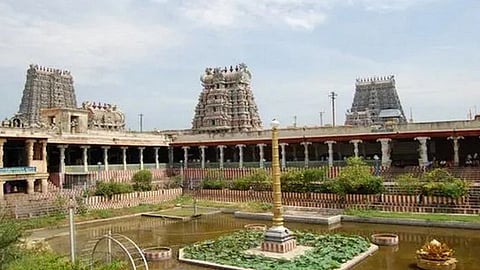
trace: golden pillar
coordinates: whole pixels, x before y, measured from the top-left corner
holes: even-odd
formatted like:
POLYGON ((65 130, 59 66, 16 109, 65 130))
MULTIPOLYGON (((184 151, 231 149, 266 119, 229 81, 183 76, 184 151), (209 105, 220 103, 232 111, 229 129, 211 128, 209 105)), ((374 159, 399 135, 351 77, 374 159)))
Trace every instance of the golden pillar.
POLYGON ((278 138, 278 130, 279 122, 275 118, 272 122, 272 154, 273 200, 273 210, 272 227, 265 232, 264 239, 261 246, 261 251, 280 253, 286 253, 296 249, 296 241, 295 237, 288 228, 284 227, 281 186, 280 177, 279 147, 278 138))
POLYGON ((281 192, 280 171, 279 154, 278 131, 279 122, 275 118, 272 122, 272 174, 273 180, 272 178, 273 186, 273 216, 272 220, 273 226, 283 226, 283 217, 282 196, 281 192))

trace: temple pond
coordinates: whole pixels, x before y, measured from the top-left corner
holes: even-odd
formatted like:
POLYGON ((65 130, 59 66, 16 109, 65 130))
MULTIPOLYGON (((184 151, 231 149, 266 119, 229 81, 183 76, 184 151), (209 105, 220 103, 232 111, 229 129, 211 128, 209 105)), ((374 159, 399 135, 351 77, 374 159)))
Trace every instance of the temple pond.
MULTIPOLYGON (((383 232, 396 233, 399 237, 399 245, 395 247, 382 247, 372 256, 354 268, 356 270, 386 269, 393 270, 415 269, 415 251, 421 247, 425 242, 435 239, 446 243, 455 250, 455 256, 458 260, 457 270, 476 270, 480 264, 480 257, 477 250, 480 246, 480 234, 475 230, 450 229, 429 227, 418 227, 376 224, 344 223, 335 227, 313 224, 285 223, 289 228, 294 230, 301 229, 327 233, 332 232, 346 234, 356 234, 368 237, 372 234, 383 232)), ((148 217, 137 217, 77 226, 77 250, 81 250, 88 241, 105 234, 110 230, 114 233, 118 233, 128 236, 142 248, 158 246, 167 246, 172 248, 176 257, 179 248, 191 243, 217 237, 239 229, 243 229, 244 225, 254 223, 265 223, 269 226, 269 222, 236 218, 228 214, 215 214, 188 221, 179 221, 148 217)), ((180 263, 175 258, 170 260, 150 263, 150 269, 208 269, 201 267, 180 263)), ((59 236, 51 238, 48 242, 56 252, 67 255, 69 250, 69 236, 64 233, 59 236)), ((67 227, 64 232, 69 232, 67 227)))

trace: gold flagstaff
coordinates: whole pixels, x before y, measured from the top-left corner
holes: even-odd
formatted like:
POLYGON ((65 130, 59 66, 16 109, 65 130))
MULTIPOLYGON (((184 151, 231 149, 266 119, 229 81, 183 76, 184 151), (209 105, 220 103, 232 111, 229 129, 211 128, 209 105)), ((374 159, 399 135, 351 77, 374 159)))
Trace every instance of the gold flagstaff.
POLYGON ((272 128, 272 168, 273 184, 273 203, 274 205, 273 210, 272 227, 265 232, 264 241, 262 244, 262 251, 280 253, 286 253, 295 249, 296 247, 296 240, 294 236, 288 228, 284 227, 283 216, 283 210, 281 198, 282 194, 281 193, 280 170, 278 142, 279 141, 278 134, 279 120, 273 119, 271 124, 272 128))
POLYGON ((279 160, 278 135, 279 120, 273 119, 271 124, 272 126, 272 158, 273 190, 273 205, 274 203, 273 211, 272 226, 283 226, 283 213, 281 197, 280 167, 279 160))

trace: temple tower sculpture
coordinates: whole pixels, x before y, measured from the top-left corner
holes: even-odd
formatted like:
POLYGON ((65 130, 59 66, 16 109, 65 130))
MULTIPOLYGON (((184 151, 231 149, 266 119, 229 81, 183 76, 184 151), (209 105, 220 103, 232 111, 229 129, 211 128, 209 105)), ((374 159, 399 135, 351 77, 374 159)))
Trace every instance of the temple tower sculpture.
POLYGON ((69 71, 35 65, 31 65, 27 71, 26 81, 20 106, 19 111, 15 117, 23 122, 22 124, 26 126, 34 126, 40 124, 40 109, 49 108, 76 108, 77 104, 73 84, 73 77, 69 71))
POLYGON ((251 74, 245 64, 241 64, 235 67, 226 68, 207 68, 201 77, 201 81, 203 89, 199 96, 198 104, 195 109, 195 114, 192 123, 192 131, 196 133, 214 133, 237 132, 242 132, 262 129, 262 124, 250 85, 251 78, 251 74))
POLYGON ((345 124, 355 126, 374 126, 376 125, 384 127, 389 124, 407 123, 397 92, 394 75, 389 75, 391 76, 367 78, 360 78, 356 80, 354 97, 351 109, 347 112, 345 124))

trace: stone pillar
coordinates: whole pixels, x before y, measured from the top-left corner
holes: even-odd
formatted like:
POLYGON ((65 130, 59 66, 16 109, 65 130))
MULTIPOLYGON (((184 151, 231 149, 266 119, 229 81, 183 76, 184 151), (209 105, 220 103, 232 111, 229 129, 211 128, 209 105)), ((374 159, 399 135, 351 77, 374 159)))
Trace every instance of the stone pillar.
POLYGON ((25 179, 27 180, 27 194, 34 194, 34 183, 35 179, 29 178, 25 179))
POLYGON ((47 150, 48 140, 43 140, 42 143, 42 161, 43 159, 46 163, 47 159, 47 150))
POLYGON ((308 167, 309 165, 309 151, 308 146, 312 143, 310 142, 301 142, 300 144, 304 146, 304 159, 305 167, 308 167))
POLYGON ((426 166, 428 163, 428 155, 427 140, 431 139, 429 138, 431 137, 415 137, 414 139, 419 141, 420 144, 418 149, 419 155, 419 166, 426 166))
POLYGON ((4 184, 7 182, 3 181, 0 181, 0 200, 3 200, 4 196, 4 184))
POLYGON ((319 149, 319 145, 320 144, 316 143, 312 145, 314 146, 314 152, 315 160, 318 160, 316 161, 320 160, 319 149))
POLYGON ((355 140, 350 140, 350 143, 352 143, 354 147, 354 156, 357 157, 359 156, 359 153, 358 144, 363 142, 362 141, 362 140, 357 139, 355 140))
POLYGON ((451 136, 446 139, 451 140, 452 140, 453 144, 453 149, 454 153, 453 160, 454 166, 459 166, 459 139, 464 139, 464 137, 462 136, 451 136))
POLYGON ((41 170, 40 171, 37 167, 37 172, 47 173, 48 172, 47 163, 47 148, 48 140, 41 140, 42 148, 42 163, 43 165, 41 170))
POLYGON ((208 146, 201 145, 200 147, 199 145, 200 152, 201 164, 201 168, 204 169, 205 167, 205 150, 207 147, 208 146))
POLYGON ((222 169, 224 168, 224 148, 226 148, 226 146, 224 145, 218 145, 217 147, 219 150, 219 168, 222 169))
POLYGON ((297 161, 297 154, 296 149, 297 151, 296 144, 292 144, 292 148, 293 160, 296 161, 297 161))
POLYGON ((243 158, 244 160, 243 152, 243 148, 246 146, 243 144, 239 144, 235 146, 238 148, 239 154, 239 168, 243 168, 243 158))
POLYGON ((333 144, 337 143, 335 142, 337 141, 325 141, 324 143, 328 145, 328 163, 331 168, 333 165, 333 144))
POLYGON ((83 151, 83 170, 84 172, 88 172, 88 149, 91 147, 87 146, 81 146, 81 147, 83 151))
POLYGON ((33 148, 36 141, 34 140, 26 140, 25 142, 27 158, 27 166, 32 166, 33 162, 34 149, 33 148))
POLYGON ((146 147, 138 147, 139 151, 139 158, 140 166, 140 170, 143 170, 144 168, 143 156, 143 152, 145 148, 146 147))
POLYGON ((184 152, 184 156, 183 161, 184 167, 182 168, 186 168, 184 169, 188 168, 188 149, 191 147, 187 146, 183 146, 182 148, 184 152))
POLYGON ((285 147, 289 144, 287 143, 281 143, 279 144, 281 148, 281 168, 282 170, 286 169, 286 156, 285 147))
POLYGON ((382 166, 387 167, 389 167, 391 163, 390 154, 390 146, 389 144, 391 140, 390 138, 380 138, 376 141, 381 143, 381 153, 382 151, 381 158, 381 162, 382 166))
MULTIPOLYGON (((8 140, 5 139, 0 139, 0 168, 3 168, 4 166, 3 161, 4 151, 4 147, 3 147, 5 142, 8 140)), ((0 186, 2 185, 0 182, 0 186)), ((2 191, 3 193, 3 188, 2 191)))
POLYGON ((48 180, 47 178, 43 178, 42 180, 41 178, 41 192, 43 193, 47 193, 48 191, 48 180))
POLYGON ((259 166, 260 168, 264 168, 265 167, 264 160, 264 147, 267 145, 265 144, 257 144, 257 145, 259 148, 259 166))
POLYGON ((160 165, 159 167, 159 156, 158 151, 159 153, 159 147, 154 147, 154 153, 155 165, 155 169, 159 169, 160 165))
POLYGON ((173 146, 168 146, 168 153, 169 167, 172 168, 173 168, 174 158, 174 150, 173 146))
POLYGON ((127 170, 127 151, 128 147, 121 147, 122 151, 122 158, 123 170, 127 170))
POLYGON ((109 165, 108 162, 108 151, 110 148, 110 146, 102 146, 103 152, 104 166, 104 170, 107 171, 109 170, 108 165, 109 165))
POLYGON ((65 172, 65 152, 68 147, 68 145, 60 145, 56 146, 58 147, 60 152, 59 155, 59 185, 60 189, 63 189, 64 180, 65 172))

